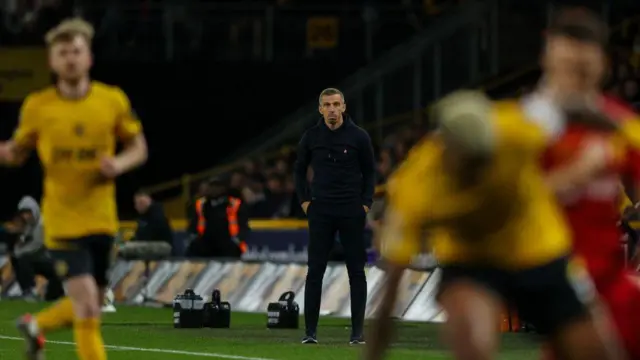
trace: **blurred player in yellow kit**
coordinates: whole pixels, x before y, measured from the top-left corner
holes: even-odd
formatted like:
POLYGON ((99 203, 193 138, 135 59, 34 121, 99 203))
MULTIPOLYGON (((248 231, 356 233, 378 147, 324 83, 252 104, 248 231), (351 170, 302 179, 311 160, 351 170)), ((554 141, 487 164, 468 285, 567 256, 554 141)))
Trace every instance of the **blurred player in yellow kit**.
POLYGON ((114 178, 144 163, 147 157, 147 147, 140 123, 133 113, 128 98, 119 88, 93 81, 88 77, 92 63, 91 44, 94 32, 91 25, 80 19, 65 20, 46 35, 50 67, 58 78, 56 85, 30 94, 22 106, 19 123, 12 139, 0 144, 0 161, 7 165, 19 164, 27 158, 30 150, 37 149, 44 171, 43 215, 46 234, 45 242, 55 261, 58 274, 66 279, 67 297, 36 315, 24 315, 18 322, 18 328, 25 337, 27 359, 44 359, 44 334, 72 325, 79 359, 84 360, 104 360, 106 356, 100 328, 101 307, 113 248, 113 239, 118 227, 114 178), (115 155, 117 140, 123 141, 123 150, 115 155))
POLYGON ((387 211, 381 233, 383 246, 382 254, 387 266, 387 284, 380 316, 368 344, 366 360, 380 360, 389 342, 390 317, 403 269, 422 248, 423 241, 427 238, 442 268, 442 276, 438 298, 448 316, 444 336, 457 360, 493 359, 497 354, 498 323, 504 302, 515 305, 520 315, 546 334, 562 359, 587 360, 618 359, 617 341, 602 330, 603 316, 593 310, 595 291, 584 269, 570 259, 571 241, 568 231, 550 188, 568 186, 602 160, 597 150, 585 152, 582 158, 576 160, 584 171, 545 181, 538 158, 558 130, 542 116, 539 106, 522 106, 517 102, 493 103, 479 93, 461 92, 445 98, 437 109, 440 131, 417 146, 389 182, 387 211))

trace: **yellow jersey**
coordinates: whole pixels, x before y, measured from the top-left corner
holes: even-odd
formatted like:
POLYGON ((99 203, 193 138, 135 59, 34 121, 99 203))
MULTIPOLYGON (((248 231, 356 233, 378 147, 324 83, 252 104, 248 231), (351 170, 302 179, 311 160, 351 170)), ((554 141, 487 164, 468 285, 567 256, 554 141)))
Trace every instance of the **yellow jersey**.
POLYGON ((518 103, 514 102, 495 103, 492 117, 497 144, 494 158, 479 182, 472 187, 464 189, 456 188, 455 181, 443 170, 442 145, 437 135, 426 139, 415 148, 388 183, 388 206, 382 254, 387 260, 405 265, 425 247, 423 243, 427 240, 440 264, 476 264, 489 265, 509 270, 533 267, 544 264, 569 253, 571 248, 570 234, 553 196, 544 183, 543 170, 540 166, 540 157, 552 135, 540 124, 527 118, 518 103))
POLYGON ((118 221, 114 181, 104 178, 100 171, 100 158, 114 156, 118 139, 125 141, 131 139, 142 132, 141 124, 133 113, 128 98, 121 89, 97 82, 92 82, 89 93, 82 99, 68 99, 61 97, 56 88, 52 87, 30 94, 25 100, 21 110, 19 124, 12 139, 18 146, 24 148, 36 148, 44 171, 43 217, 47 246, 54 247, 62 240, 94 234, 115 234, 118 229, 118 221))

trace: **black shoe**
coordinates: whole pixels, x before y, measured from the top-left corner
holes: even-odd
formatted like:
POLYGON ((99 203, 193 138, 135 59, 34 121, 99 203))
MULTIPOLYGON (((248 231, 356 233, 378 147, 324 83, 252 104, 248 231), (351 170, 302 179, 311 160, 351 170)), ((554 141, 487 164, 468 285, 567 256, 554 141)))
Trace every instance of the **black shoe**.
POLYGON ((361 336, 359 337, 352 337, 349 343, 351 345, 362 345, 367 344, 361 336))
POLYGON ((315 336, 305 336, 302 340, 301 344, 318 344, 318 342, 315 336))

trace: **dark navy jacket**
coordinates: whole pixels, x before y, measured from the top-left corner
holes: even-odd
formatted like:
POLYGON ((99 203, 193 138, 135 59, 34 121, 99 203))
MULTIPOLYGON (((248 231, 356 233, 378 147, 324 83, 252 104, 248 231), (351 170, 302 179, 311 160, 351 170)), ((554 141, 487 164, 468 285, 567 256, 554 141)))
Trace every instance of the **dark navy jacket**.
POLYGON ((313 206, 320 205, 326 209, 330 208, 341 213, 347 212, 351 213, 351 209, 362 209, 362 204, 371 207, 375 185, 375 161, 371 139, 366 131, 359 127, 345 114, 343 125, 334 131, 328 128, 323 120, 305 132, 298 146, 295 167, 295 181, 298 198, 301 203, 308 201, 312 202, 313 206), (307 181, 307 169, 310 164, 314 174, 310 187, 307 181))

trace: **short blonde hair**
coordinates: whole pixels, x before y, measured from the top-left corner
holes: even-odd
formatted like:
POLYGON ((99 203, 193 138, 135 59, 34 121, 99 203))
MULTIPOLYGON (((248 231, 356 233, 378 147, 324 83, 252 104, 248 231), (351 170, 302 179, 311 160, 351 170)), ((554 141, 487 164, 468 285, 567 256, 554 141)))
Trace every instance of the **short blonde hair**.
POLYGON ((80 18, 71 18, 63 21, 45 34, 45 41, 48 47, 56 43, 70 41, 77 36, 83 36, 90 44, 93 39, 95 31, 92 25, 88 22, 80 18))
POLYGON ((449 138, 454 140, 456 144, 461 150, 474 155, 490 153, 495 146, 495 137, 492 119, 492 102, 485 94, 479 91, 460 90, 446 96, 436 104, 435 113, 439 122, 439 128, 442 134, 446 134, 449 138))

